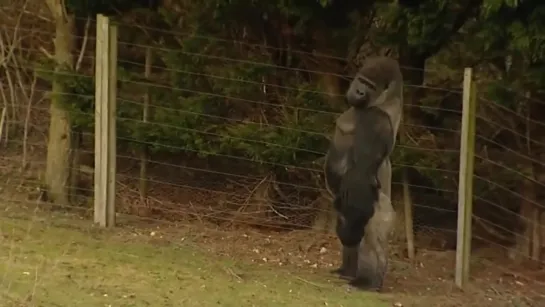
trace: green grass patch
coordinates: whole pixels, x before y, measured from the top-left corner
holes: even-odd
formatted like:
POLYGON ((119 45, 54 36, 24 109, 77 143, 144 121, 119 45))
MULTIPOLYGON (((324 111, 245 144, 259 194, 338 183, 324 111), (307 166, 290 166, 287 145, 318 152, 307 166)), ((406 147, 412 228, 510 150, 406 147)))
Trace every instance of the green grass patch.
POLYGON ((375 294, 348 290, 342 283, 330 284, 321 277, 312 275, 303 277, 291 273, 287 270, 241 263, 206 253, 192 244, 154 244, 147 242, 140 242, 128 234, 120 235, 118 231, 104 231, 89 227, 67 227, 68 223, 56 222, 54 217, 31 219, 8 217, 4 215, 0 220, 0 306, 116 306, 296 306, 368 306, 373 307, 392 306, 375 294))

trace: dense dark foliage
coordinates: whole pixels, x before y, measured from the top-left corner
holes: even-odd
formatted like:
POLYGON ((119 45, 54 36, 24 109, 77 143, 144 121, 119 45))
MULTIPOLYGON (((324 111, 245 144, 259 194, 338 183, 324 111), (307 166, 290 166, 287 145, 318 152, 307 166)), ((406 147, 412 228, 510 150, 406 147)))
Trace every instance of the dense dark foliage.
MULTIPOLYGON (((415 202, 447 208, 455 206, 457 181, 458 156, 457 150, 461 103, 460 91, 464 67, 474 67, 479 91, 478 139, 476 169, 476 212, 493 222, 515 228, 512 216, 508 216, 496 207, 512 212, 521 210, 520 197, 508 192, 527 193, 525 181, 538 181, 545 174, 539 161, 543 160, 544 109, 541 103, 545 81, 545 5, 537 1, 492 0, 362 1, 319 0, 289 1, 212 0, 208 1, 172 0, 163 2, 105 1, 68 1, 68 9, 81 18, 101 12, 111 15, 119 23, 120 43, 120 90, 118 120, 120 142, 130 146, 148 143, 155 152, 196 153, 202 155, 234 155, 258 162, 251 172, 273 173, 290 181, 311 181, 315 176, 299 168, 319 169, 328 141, 323 135, 331 132, 335 113, 345 108, 342 98, 350 75, 365 56, 388 53, 400 60, 406 82, 405 125, 401 132, 401 140, 393 158, 397 171, 409 165, 409 180, 416 186, 430 186, 440 192, 416 188, 415 202), (154 66, 151 77, 143 78, 145 46, 151 46, 154 66), (151 94, 150 123, 142 124, 142 97, 146 91, 151 94), (492 177, 503 189, 479 179, 492 177), (423 155, 422 148, 431 148, 423 155)), ((60 78, 81 98, 73 99, 65 106, 71 110, 73 126, 83 131, 92 131, 93 120, 84 114, 93 110, 93 85, 90 78, 60 78)), ((539 199, 539 193, 526 196, 533 200, 539 199)))

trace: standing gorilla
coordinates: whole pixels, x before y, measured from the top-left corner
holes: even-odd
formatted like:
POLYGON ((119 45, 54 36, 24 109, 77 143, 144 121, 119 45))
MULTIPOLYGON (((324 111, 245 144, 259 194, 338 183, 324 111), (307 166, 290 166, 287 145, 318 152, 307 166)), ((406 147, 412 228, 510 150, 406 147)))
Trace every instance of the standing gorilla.
POLYGON ((391 204, 391 166, 389 156, 393 149, 401 117, 403 100, 402 96, 403 78, 397 61, 386 57, 368 58, 353 80, 346 94, 347 103, 352 106, 337 119, 335 134, 326 157, 325 170, 326 186, 334 197, 334 205, 338 214, 336 232, 343 246, 342 265, 335 272, 350 280, 351 285, 364 289, 381 290, 388 263, 388 236, 393 225, 395 214, 391 204))

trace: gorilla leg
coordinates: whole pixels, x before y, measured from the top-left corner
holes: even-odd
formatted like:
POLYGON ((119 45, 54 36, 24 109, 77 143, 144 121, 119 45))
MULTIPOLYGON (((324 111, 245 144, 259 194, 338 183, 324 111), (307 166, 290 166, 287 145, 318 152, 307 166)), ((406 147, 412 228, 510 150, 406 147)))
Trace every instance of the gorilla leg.
POLYGON ((349 247, 343 245, 342 254, 342 263, 340 267, 332 271, 332 273, 340 275, 340 278, 351 280, 356 278, 358 270, 358 252, 359 246, 349 247))
POLYGON ((358 254, 359 244, 362 238, 355 234, 355 236, 346 229, 346 220, 341 214, 337 214, 337 220, 336 229, 337 235, 341 240, 342 245, 343 243, 342 256, 342 263, 340 268, 333 270, 332 273, 339 274, 341 278, 347 279, 351 279, 356 278, 358 269, 358 254))
MULTIPOLYGON (((342 278, 352 279, 357 277, 358 267, 358 252, 360 244, 365 236, 366 226, 374 215, 376 205, 380 196, 379 195, 378 188, 375 188, 376 192, 375 201, 371 201, 371 205, 363 209, 353 210, 342 210, 345 212, 338 212, 336 230, 337 236, 340 240, 343 246, 342 255, 342 266, 333 272, 340 274, 342 278)), ((342 209, 338 202, 335 208, 342 209)))
POLYGON ((358 264, 359 269, 357 276, 352 283, 355 287, 371 289, 381 289, 384 277, 387 271, 388 261, 388 239, 395 221, 395 212, 390 201, 391 193, 391 164, 390 159, 386 159, 382 164, 378 171, 378 178, 381 185, 381 194, 379 198, 373 219, 370 221, 366 228, 366 236, 360 246, 358 264))
MULTIPOLYGON (((349 247, 344 245, 342 251, 342 266, 332 272, 338 274, 342 278, 350 278, 354 286, 367 289, 374 288, 380 288, 381 284, 387 269, 388 261, 388 253, 387 249, 389 235, 394 222, 395 214, 389 198, 391 187, 391 162, 387 158, 382 164, 378 171, 378 179, 381 186, 379 199, 375 205, 374 215, 365 228, 365 235, 358 248, 349 247)), ((337 233, 343 222, 342 216, 339 215, 337 221, 337 233)))
POLYGON ((350 281, 350 284, 361 289, 370 290, 380 290, 383 285, 384 277, 387 271, 388 265, 388 243, 389 236, 395 221, 395 212, 392 207, 390 199, 383 193, 381 193, 375 214, 366 227, 365 236, 360 245, 358 253, 358 269, 356 277, 350 281))
POLYGON ((377 173, 379 183, 380 183, 381 188, 381 192, 385 194, 388 198, 391 198, 391 184, 392 186, 391 180, 392 174, 391 167, 391 163, 390 159, 385 159, 382 164, 378 170, 378 175, 377 173))

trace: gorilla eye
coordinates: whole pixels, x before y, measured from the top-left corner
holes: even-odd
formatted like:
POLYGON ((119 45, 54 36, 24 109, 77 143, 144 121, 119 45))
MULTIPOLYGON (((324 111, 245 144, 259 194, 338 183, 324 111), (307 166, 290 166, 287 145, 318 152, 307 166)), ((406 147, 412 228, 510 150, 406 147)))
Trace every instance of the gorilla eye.
POLYGON ((374 91, 376 91, 376 85, 368 79, 361 76, 358 76, 356 79, 361 83, 365 85, 374 91))

